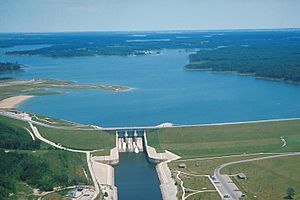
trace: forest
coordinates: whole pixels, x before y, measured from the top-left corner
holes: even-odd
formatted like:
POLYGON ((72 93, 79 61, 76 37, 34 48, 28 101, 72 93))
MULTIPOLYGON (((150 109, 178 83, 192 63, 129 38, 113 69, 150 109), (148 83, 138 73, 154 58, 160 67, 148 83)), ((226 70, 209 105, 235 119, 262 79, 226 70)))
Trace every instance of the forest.
POLYGON ((1 162, 0 169, 0 199, 5 199, 9 197, 9 195, 18 192, 16 186, 19 181, 27 184, 31 187, 40 189, 42 191, 51 191, 54 187, 61 186, 61 187, 79 184, 84 184, 88 182, 84 177, 76 175, 76 170, 81 170, 84 165, 85 157, 80 154, 65 152, 61 150, 56 150, 51 147, 44 144, 42 145, 40 141, 33 141, 28 133, 23 128, 4 123, 0 123, 0 158, 1 162))
POLYGON ((0 62, 0 73, 8 73, 19 72, 23 71, 23 65, 16 62, 17 63, 5 62, 0 62))
POLYGON ((280 40, 276 41, 270 40, 265 40, 258 42, 249 41, 247 45, 237 45, 223 46, 213 49, 205 50, 201 50, 196 53, 189 56, 189 63, 184 67, 189 70, 206 70, 217 71, 234 72, 244 74, 250 74, 260 78, 278 79, 279 80, 293 82, 300 82, 300 40, 290 40, 286 39, 285 41, 280 40))

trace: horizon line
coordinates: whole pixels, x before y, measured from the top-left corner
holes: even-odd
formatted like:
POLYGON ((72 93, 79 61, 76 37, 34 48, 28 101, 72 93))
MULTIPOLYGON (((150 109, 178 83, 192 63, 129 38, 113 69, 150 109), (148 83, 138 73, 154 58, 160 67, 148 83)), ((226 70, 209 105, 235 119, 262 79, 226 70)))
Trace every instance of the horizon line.
POLYGON ((255 31, 259 32, 268 31, 296 31, 300 30, 300 27, 289 28, 285 28, 284 27, 280 28, 238 28, 218 29, 171 29, 151 30, 96 30, 78 31, 74 30, 68 31, 34 31, 30 32, 24 31, 1 32, 0 30, 0 34, 37 34, 58 33, 120 33, 137 32, 141 32, 139 33, 146 32, 155 32, 159 33, 159 32, 163 33, 182 32, 240 32, 255 31))

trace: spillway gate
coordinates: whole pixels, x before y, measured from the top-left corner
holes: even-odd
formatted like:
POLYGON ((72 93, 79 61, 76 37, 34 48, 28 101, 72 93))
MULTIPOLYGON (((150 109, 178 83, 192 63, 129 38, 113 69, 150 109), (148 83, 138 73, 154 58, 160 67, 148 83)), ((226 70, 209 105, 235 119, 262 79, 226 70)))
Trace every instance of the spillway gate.
POLYGON ((129 130, 119 131, 120 130, 116 131, 117 143, 118 151, 121 152, 133 152, 137 153, 145 151, 144 150, 144 138, 145 130, 129 130))

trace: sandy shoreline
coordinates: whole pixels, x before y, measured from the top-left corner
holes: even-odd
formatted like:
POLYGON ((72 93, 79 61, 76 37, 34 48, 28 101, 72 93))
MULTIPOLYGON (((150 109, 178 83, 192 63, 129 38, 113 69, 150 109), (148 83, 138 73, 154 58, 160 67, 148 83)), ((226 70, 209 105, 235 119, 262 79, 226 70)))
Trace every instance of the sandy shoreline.
POLYGON ((0 102, 0 109, 5 109, 14 108, 21 103, 35 96, 29 95, 18 95, 20 96, 15 96, 4 99, 1 101, 0 102))

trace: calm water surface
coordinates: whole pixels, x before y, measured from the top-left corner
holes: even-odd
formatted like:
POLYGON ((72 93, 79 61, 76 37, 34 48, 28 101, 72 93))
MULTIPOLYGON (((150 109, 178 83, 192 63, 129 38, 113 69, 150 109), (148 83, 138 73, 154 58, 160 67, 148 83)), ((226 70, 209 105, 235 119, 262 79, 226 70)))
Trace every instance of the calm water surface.
POLYGON ((124 200, 158 200, 162 199, 160 192, 159 181, 155 169, 155 165, 148 163, 146 159, 146 155, 143 153, 136 154, 134 153, 120 153, 120 165, 115 168, 116 184, 118 187, 118 193, 119 199, 124 200))
MULTIPOLYGON (((275 118, 300 117, 300 86, 273 81, 259 80, 252 77, 229 74, 213 73, 201 71, 184 71, 183 66, 188 62, 188 52, 176 50, 164 50, 160 56, 142 56, 130 57, 108 56, 65 58, 53 58, 34 56, 1 56, 1 61, 16 61, 29 65, 25 73, 13 75, 18 78, 48 78, 68 80, 73 80, 81 84, 101 84, 124 85, 135 89, 128 92, 115 92, 96 90, 68 90, 66 95, 41 96, 30 100, 18 107, 21 109, 87 124, 95 124, 106 127, 127 126, 155 125, 165 122, 170 122, 176 124, 190 124, 253 120, 275 118)), ((30 48, 22 46, 16 48, 30 48)))

